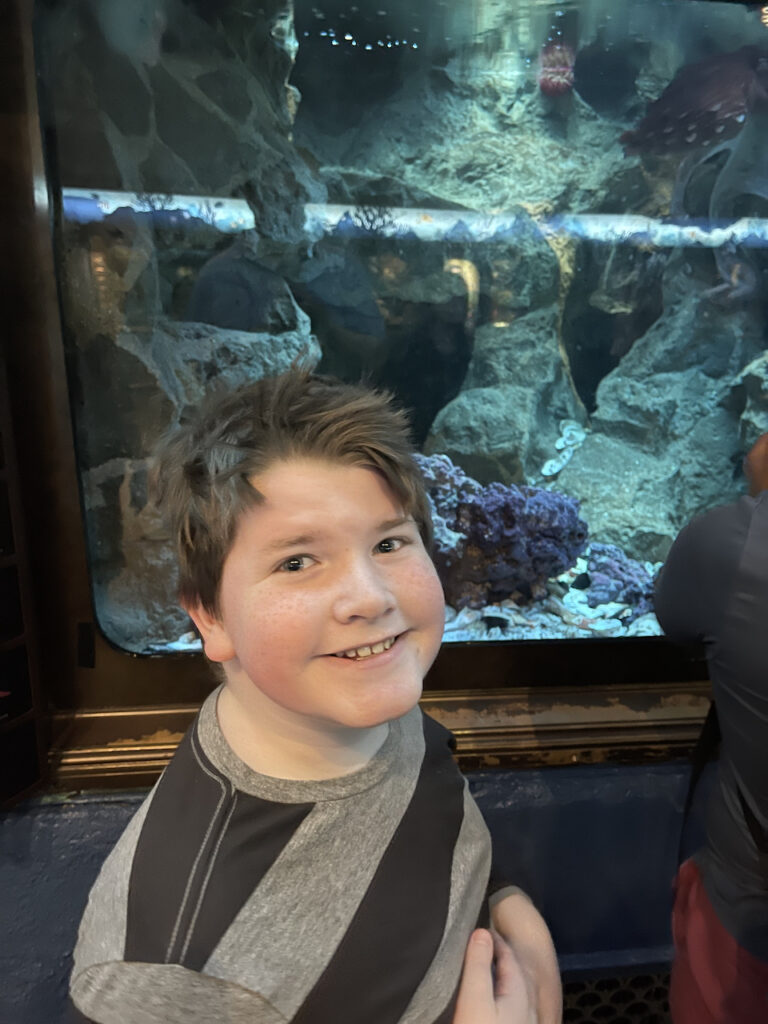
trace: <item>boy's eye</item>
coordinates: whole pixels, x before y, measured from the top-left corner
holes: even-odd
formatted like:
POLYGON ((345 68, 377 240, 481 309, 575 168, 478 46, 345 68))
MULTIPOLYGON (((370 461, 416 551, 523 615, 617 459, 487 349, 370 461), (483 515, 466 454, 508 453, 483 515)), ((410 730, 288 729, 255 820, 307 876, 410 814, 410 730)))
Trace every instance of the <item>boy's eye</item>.
POLYGON ((404 538, 396 538, 387 538, 379 542, 376 547, 376 550, 382 553, 391 553, 397 551, 410 541, 404 538))
POLYGON ((301 555, 297 556, 292 556, 281 563, 278 569, 283 572, 293 573, 298 572, 306 568, 311 562, 311 557, 307 555, 301 555))

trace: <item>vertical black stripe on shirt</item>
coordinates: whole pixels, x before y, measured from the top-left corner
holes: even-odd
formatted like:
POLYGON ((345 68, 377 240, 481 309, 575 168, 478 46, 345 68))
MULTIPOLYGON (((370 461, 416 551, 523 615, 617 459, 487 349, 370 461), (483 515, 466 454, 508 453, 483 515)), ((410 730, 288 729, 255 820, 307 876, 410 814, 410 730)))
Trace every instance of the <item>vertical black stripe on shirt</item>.
POLYGON ((132 863, 128 900, 125 960, 158 963, 170 962, 200 970, 240 909, 309 812, 313 804, 278 804, 236 791, 230 782, 213 766, 200 749, 195 733, 196 724, 185 736, 159 784, 145 818, 132 863))
POLYGON ((201 970, 235 917, 314 806, 310 803, 298 804, 281 804, 238 792, 234 809, 227 826, 226 833, 216 854, 213 866, 188 943, 181 951, 180 963, 191 969, 201 970))
POLYGON ((397 1024, 431 964, 442 940, 449 907, 452 866, 455 846, 463 820, 464 780, 456 767, 447 744, 448 731, 424 715, 426 751, 415 791, 348 929, 327 966, 293 1019, 293 1024, 397 1024))

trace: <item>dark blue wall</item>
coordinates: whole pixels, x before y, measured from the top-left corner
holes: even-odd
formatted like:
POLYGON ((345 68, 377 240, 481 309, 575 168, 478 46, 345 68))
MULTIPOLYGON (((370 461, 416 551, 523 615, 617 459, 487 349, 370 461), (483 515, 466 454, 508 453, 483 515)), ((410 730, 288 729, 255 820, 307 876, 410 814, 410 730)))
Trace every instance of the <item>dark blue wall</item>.
MULTIPOLYGON (((512 773, 476 773, 470 776, 470 785, 493 833, 497 874, 519 883, 531 895, 549 923, 563 970, 568 973, 594 968, 618 968, 666 964, 671 954, 670 917, 673 881, 679 856, 681 816, 690 777, 687 763, 654 766, 595 766, 512 773)), ((715 773, 708 768, 698 786, 694 810, 685 829, 684 857, 703 840, 701 813, 715 773)))
MULTIPOLYGON (((469 782, 494 834, 499 874, 526 887, 548 919, 565 970, 661 963, 669 957, 669 913, 678 842, 679 821, 687 784, 687 768, 682 764, 647 767, 596 766, 535 771, 472 773, 469 782)), ((0 1024, 63 1024, 66 986, 77 927, 90 887, 102 861, 141 800, 143 793, 103 794, 33 800, 0 817, 0 1024)), ((699 831, 698 821, 693 821, 692 840, 699 831)))

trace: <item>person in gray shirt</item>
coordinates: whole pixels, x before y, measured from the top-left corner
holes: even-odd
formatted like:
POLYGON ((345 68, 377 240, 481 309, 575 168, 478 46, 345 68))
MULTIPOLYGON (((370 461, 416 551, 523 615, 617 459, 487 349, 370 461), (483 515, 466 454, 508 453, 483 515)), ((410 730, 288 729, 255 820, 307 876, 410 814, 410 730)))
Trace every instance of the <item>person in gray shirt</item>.
POLYGON ((656 584, 655 611, 664 631, 673 641, 703 642, 722 736, 716 783, 707 808, 705 845, 679 867, 673 916, 674 957, 670 993, 673 1024, 766 1024, 768 1015, 768 433, 756 441, 743 463, 751 491, 734 503, 718 507, 694 519, 676 538, 656 584))

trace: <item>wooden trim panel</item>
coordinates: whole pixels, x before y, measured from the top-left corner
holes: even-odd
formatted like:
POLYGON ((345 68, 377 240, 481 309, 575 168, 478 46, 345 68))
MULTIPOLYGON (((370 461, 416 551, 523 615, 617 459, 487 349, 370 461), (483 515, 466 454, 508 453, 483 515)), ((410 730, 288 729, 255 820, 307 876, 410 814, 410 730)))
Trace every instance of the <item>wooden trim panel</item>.
MULTIPOLYGON (((576 691, 569 688, 435 692, 425 695, 421 706, 456 734, 458 762, 464 770, 491 767, 532 767, 611 761, 648 763, 687 755, 696 739, 709 703, 709 683, 703 682, 683 685, 618 685, 610 690, 576 691)), ((150 785, 167 763, 198 708, 194 704, 174 707, 76 711, 54 715, 54 742, 50 757, 53 783, 59 788, 150 785)))

